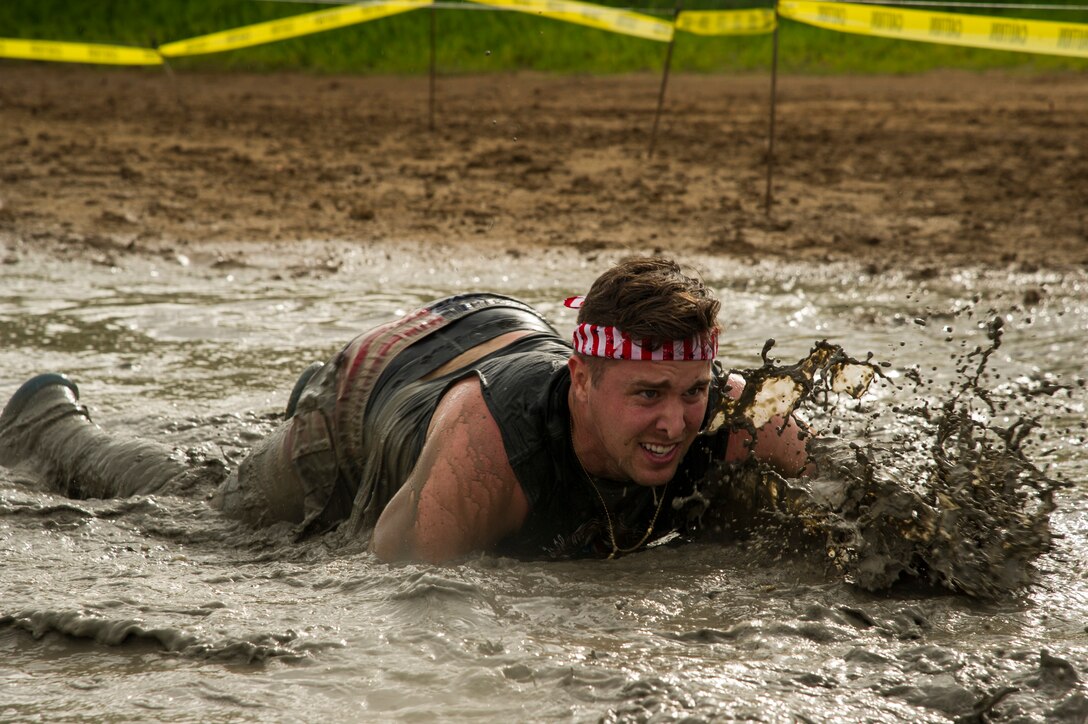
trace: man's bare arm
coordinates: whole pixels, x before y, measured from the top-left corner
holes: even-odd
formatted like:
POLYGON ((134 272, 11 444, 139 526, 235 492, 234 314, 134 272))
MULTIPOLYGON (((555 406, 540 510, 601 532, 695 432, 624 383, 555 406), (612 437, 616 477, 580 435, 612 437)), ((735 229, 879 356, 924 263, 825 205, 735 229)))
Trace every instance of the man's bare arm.
MULTIPOLYGON (((774 466, 784 476, 795 476, 813 473, 813 467, 809 459, 807 446, 811 435, 792 414, 787 419, 778 414, 758 429, 754 441, 748 431, 741 429, 731 431, 726 452, 726 461, 737 462, 751 457, 774 466)), ((729 395, 738 398, 745 384, 740 377, 734 375, 730 377, 729 395)))
POLYGON ((507 458, 500 431, 484 400, 478 379, 474 375, 453 385, 436 408, 420 458, 411 475, 380 516, 371 539, 371 550, 384 561, 413 560, 440 562, 492 547, 504 537, 520 528, 528 512, 528 503, 507 458))
POLYGON ((735 430, 731 433, 726 452, 726 461, 739 461, 751 457, 771 465, 783 475, 789 477, 812 473, 813 469, 808 455, 807 442, 811 436, 792 415, 784 420, 782 416, 776 416, 757 431, 754 444, 748 430, 735 430))

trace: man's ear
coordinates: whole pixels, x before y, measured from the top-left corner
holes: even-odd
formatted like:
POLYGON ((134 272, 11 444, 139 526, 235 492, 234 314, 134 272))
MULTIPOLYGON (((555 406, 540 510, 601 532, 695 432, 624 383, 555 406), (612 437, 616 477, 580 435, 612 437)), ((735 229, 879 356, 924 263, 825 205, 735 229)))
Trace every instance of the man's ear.
POLYGON ((588 364, 577 355, 572 355, 568 360, 568 367, 570 371, 571 381, 571 389, 575 399, 581 402, 585 402, 587 398, 588 389, 591 383, 591 371, 588 364))

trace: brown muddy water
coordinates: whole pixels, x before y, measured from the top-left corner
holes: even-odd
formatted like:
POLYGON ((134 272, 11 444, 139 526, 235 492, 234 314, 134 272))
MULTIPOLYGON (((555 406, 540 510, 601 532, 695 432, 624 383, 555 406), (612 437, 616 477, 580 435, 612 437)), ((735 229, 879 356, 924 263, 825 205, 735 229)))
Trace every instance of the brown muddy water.
MULTIPOLYGON (((860 402, 832 397, 830 410, 810 410, 812 425, 875 460, 885 478, 918 488, 932 447, 922 409, 939 410, 973 373, 994 316, 1004 320, 1002 345, 990 354, 978 383, 998 405, 976 405, 970 415, 1009 427, 1019 415, 1038 418, 1023 453, 1045 475, 1064 482, 1049 520, 1054 545, 1036 560, 1030 582, 1007 595, 979 598, 913 579, 871 592, 830 562, 822 545, 775 545, 776 527, 732 539, 663 546, 615 561, 523 562, 480 555, 453 566, 390 565, 322 539, 293 544, 286 529, 252 530, 209 509, 204 490, 191 496, 72 501, 45 490, 30 469, 0 469, 0 720, 221 721, 892 721, 1085 721, 1088 717, 1088 454, 1084 442, 1088 275, 1075 273, 974 270, 872 276, 853 266, 742 265, 691 256, 723 298, 723 359, 728 367, 757 368, 767 338, 781 362, 800 360, 816 340, 831 339, 861 359, 870 352, 886 374, 860 402)), ((96 422, 108 430, 221 451, 232 464, 277 421, 296 375, 311 362, 324 359, 361 330, 438 296, 473 289, 497 290, 538 305, 564 333, 574 324, 561 299, 582 291, 609 260, 556 250, 517 256, 465 258, 406 245, 363 250, 344 244, 280 251, 249 265, 130 255, 95 264, 19 249, 0 270, 0 395, 4 402, 34 372, 63 371, 76 380, 96 422)))

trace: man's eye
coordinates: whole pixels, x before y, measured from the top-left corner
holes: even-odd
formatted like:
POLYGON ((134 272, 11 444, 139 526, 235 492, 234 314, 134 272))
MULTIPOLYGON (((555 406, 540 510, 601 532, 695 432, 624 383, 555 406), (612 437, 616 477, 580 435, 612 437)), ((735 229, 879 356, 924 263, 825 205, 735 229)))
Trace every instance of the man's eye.
POLYGON ((704 385, 699 385, 688 390, 686 394, 690 397, 698 397, 702 395, 707 391, 707 387, 704 385))
POLYGON ((655 399, 659 396, 659 391, 651 389, 643 390, 638 393, 641 396, 646 399, 655 399))

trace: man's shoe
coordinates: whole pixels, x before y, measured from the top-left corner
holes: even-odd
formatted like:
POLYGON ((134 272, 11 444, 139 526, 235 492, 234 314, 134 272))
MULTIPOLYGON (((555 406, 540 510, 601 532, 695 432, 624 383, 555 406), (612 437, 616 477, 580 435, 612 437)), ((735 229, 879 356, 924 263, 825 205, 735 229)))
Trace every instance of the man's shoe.
POLYGON ((38 375, 23 383, 7 403, 0 415, 0 465, 11 467, 34 454, 38 436, 45 427, 59 419, 73 415, 79 415, 90 419, 85 407, 79 404, 78 386, 66 376, 56 373, 45 373, 38 375))
POLYGON ((302 393, 307 385, 316 373, 324 367, 324 364, 320 362, 314 362, 301 373, 294 386, 290 395, 285 412, 285 419, 289 419, 294 416, 302 393))

